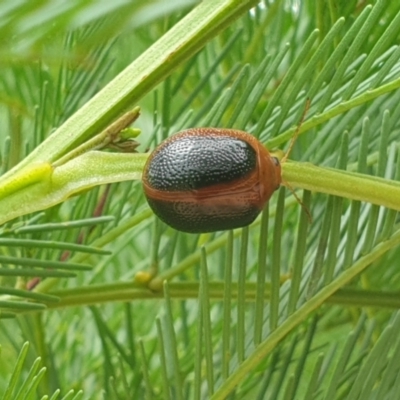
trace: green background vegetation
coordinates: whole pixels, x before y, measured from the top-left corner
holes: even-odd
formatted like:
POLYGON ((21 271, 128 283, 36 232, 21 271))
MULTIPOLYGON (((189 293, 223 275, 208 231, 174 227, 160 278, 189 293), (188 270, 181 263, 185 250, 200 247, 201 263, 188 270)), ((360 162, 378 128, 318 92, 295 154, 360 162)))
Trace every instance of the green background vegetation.
POLYGON ((397 399, 400 392, 400 316, 399 263, 400 157, 399 147, 400 93, 400 5, 385 1, 206 0, 200 3, 195 1, 82 1, 71 2, 2 0, 0 7, 0 116, 1 122, 0 243, 0 394, 6 399, 397 399), (311 105, 283 173, 284 184, 293 186, 312 216, 312 222, 285 186, 275 193, 260 217, 248 228, 193 236, 175 231, 154 218, 144 198, 139 177, 148 151, 171 134, 196 125, 243 129, 255 135, 271 150, 286 150, 309 98, 311 105), (137 105, 142 113, 132 126, 140 129, 138 154, 103 151, 73 152, 137 105), (69 162, 56 165, 65 154, 69 162))

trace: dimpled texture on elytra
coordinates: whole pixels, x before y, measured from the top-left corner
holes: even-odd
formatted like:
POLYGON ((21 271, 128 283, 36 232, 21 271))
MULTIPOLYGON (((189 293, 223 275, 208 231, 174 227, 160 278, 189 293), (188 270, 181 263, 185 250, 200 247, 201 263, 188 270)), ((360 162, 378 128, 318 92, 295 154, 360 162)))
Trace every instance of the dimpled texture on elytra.
POLYGON ((193 135, 168 142, 152 155, 152 159, 149 165, 146 178, 151 187, 158 190, 171 191, 182 191, 199 189, 217 184, 228 183, 245 176, 256 168, 257 162, 257 155, 251 145, 244 141, 230 136, 200 136, 193 135))

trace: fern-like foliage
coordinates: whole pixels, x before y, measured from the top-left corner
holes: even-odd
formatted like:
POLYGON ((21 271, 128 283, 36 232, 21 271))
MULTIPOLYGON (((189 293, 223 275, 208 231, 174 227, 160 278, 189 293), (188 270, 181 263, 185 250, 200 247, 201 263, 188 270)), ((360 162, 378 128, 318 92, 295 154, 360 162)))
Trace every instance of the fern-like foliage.
POLYGON ((0 35, 9 39, 1 42, 0 111, 4 121, 1 144, 0 221, 8 221, 0 227, 0 391, 5 399, 23 398, 150 399, 397 399, 400 391, 399 290, 398 284, 400 185, 399 119, 400 109, 400 6, 384 1, 343 2, 220 0, 203 2, 181 1, 167 7, 165 2, 75 2, 64 9, 54 8, 51 2, 23 2, 16 8, 10 0, 0 6, 0 35), (272 151, 286 151, 296 130, 299 135, 286 163, 282 165, 283 185, 251 226, 229 232, 195 235, 178 232, 155 219, 144 199, 139 178, 146 152, 170 135, 195 125, 243 129, 255 135, 272 151), (140 105, 141 115, 133 124, 142 130, 137 155, 82 149, 125 110, 140 105), (303 205, 299 204, 289 189, 294 188, 303 205), (297 127, 309 102, 304 121, 297 127))

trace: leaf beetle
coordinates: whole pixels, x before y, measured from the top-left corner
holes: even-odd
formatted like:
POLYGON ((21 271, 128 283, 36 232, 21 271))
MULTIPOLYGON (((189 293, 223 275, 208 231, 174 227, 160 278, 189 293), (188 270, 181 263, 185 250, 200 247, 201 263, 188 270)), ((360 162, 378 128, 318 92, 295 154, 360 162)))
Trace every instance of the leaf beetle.
POLYGON ((274 192, 281 185, 281 166, 278 158, 271 155, 268 151, 254 136, 240 130, 213 128, 192 128, 173 135, 160 144, 150 155, 145 165, 143 173, 143 186, 145 195, 150 206, 155 214, 168 225, 178 230, 191 233, 202 233, 233 229, 249 225, 254 221, 274 192))

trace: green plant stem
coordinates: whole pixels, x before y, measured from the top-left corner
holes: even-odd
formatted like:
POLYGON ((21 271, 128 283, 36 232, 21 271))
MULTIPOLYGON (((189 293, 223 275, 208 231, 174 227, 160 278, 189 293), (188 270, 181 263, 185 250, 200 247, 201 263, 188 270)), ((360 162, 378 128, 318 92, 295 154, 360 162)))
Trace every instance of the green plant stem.
POLYGON ((180 65, 201 49, 212 38, 246 11, 257 4, 259 0, 204 0, 188 14, 116 77, 95 96, 73 115, 27 157, 5 175, 9 176, 34 163, 53 162, 104 129, 114 120, 126 110, 134 105, 153 88, 167 77, 180 65))
MULTIPOLYGON (((0 208, 3 212, 0 216, 0 224, 22 215, 45 209, 64 201, 73 195, 98 185, 141 178, 141 173, 149 154, 127 154, 90 151, 54 169, 52 174, 48 176, 47 168, 42 180, 37 180, 37 175, 33 173, 36 181, 25 187, 16 186, 8 187, 8 195, 0 196, 0 208)), ((350 199, 363 201, 400 211, 400 186, 398 182, 361 174, 327 168, 319 167, 307 163, 291 162, 285 162, 282 166, 282 180, 292 186, 312 191, 335 195, 350 199)))
MULTIPOLYGON (((140 107, 135 107, 133 110, 126 113, 103 131, 69 152, 52 164, 55 167, 62 165, 71 160, 89 151, 101 149, 114 142, 118 142, 118 139, 121 140, 122 130, 126 128, 138 118, 140 114, 140 107)), ((136 133, 139 134, 140 130, 136 133)))
MULTIPOLYGON (((392 91, 397 90, 400 86, 400 77, 390 82, 375 89, 365 92, 358 96, 347 101, 342 102, 325 112, 316 115, 303 123, 300 129, 299 134, 303 133, 327 121, 356 107, 366 103, 376 98, 392 91)), ((296 125, 281 134, 267 141, 267 148, 273 149, 292 138, 297 128, 296 125)))
MULTIPOLYGON (((53 297, 57 296, 59 302, 48 301, 41 299, 40 301, 46 303, 47 308, 39 311, 47 311, 53 309, 63 309, 69 307, 76 307, 105 304, 111 302, 137 301, 162 299, 164 295, 162 290, 157 292, 148 289, 141 286, 134 282, 119 282, 117 283, 85 286, 77 288, 56 290, 49 292, 53 297)), ((400 309, 400 292, 396 291, 388 292, 350 288, 341 288, 330 297, 325 300, 327 304, 338 305, 338 304, 350 307, 375 307, 393 309, 400 309)), ((170 297, 176 300, 197 299, 199 292, 199 282, 169 282, 170 297)), ((209 283, 210 290, 209 294, 211 300, 223 300, 225 287, 225 282, 219 281, 214 281, 209 283)), ((246 302, 255 302, 257 294, 257 284, 254 282, 246 282, 245 298, 246 302)), ((232 299, 236 300, 238 296, 238 282, 232 282, 232 299)), ((270 295, 270 283, 266 282, 264 292, 264 299, 269 301, 270 295)), ((22 309, 19 313, 31 312, 36 310, 22 309)))
MULTIPOLYGON (((128 180, 140 179, 143 167, 148 154, 132 154, 110 153, 95 151, 89 151, 54 169, 49 177, 47 170, 40 181, 37 173, 31 172, 30 176, 34 176, 35 180, 28 185, 22 186, 15 185, 7 188, 6 192, 0 193, 0 208, 2 212, 0 216, 0 224, 22 215, 45 209, 64 201, 73 195, 98 185, 128 180)), ((26 182, 27 178, 20 177, 26 182)))
POLYGON ((350 199, 363 201, 400 211, 400 184, 394 181, 386 180, 361 174, 355 174, 340 170, 327 168, 318 167, 308 163, 288 162, 282 166, 283 169, 282 178, 292 186, 313 191, 334 195, 350 199))

